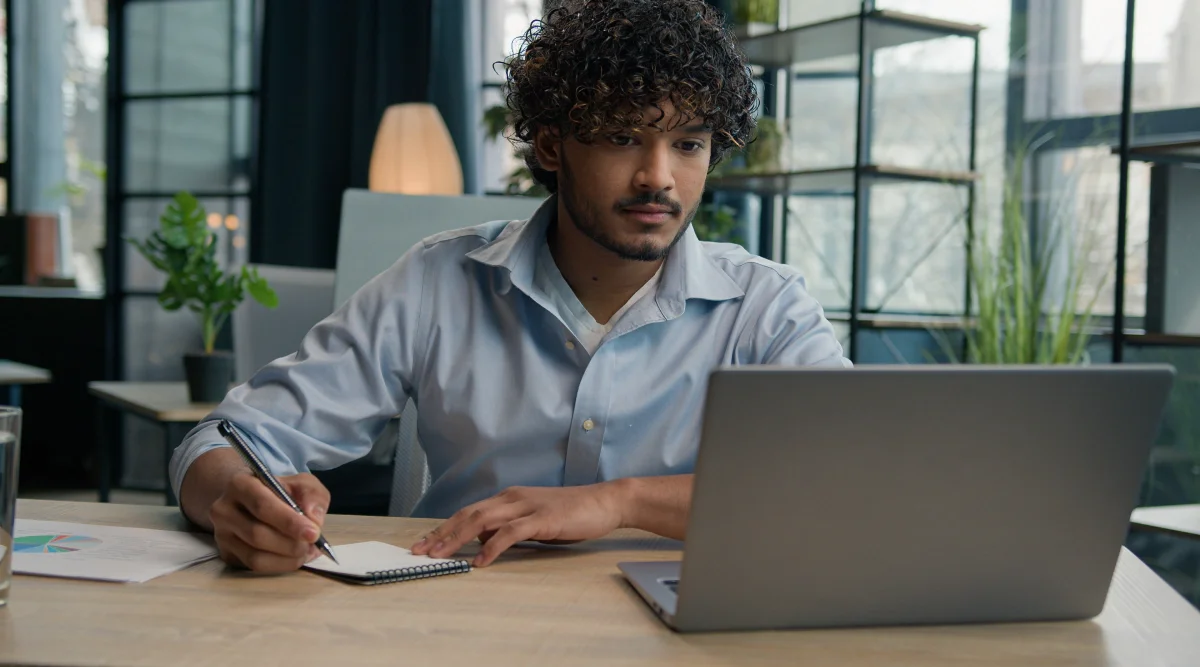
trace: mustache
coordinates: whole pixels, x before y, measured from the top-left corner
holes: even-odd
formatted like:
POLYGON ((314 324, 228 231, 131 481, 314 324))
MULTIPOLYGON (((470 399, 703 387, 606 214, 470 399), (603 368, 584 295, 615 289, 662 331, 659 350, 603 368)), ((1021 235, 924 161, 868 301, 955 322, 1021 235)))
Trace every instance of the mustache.
POLYGON ((682 211, 682 205, 678 202, 672 199, 664 191, 658 191, 653 193, 643 193, 634 197, 619 200, 614 207, 614 211, 619 212, 623 209, 634 206, 640 206, 655 205, 668 207, 673 215, 679 215, 682 211))

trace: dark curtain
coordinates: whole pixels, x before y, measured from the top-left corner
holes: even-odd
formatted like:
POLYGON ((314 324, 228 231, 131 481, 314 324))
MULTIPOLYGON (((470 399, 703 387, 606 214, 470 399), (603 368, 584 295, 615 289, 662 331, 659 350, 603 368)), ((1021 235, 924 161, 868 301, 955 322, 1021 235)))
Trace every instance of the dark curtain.
POLYGON ((480 103, 481 80, 480 63, 482 58, 480 43, 481 32, 479 5, 475 0, 435 0, 432 10, 432 16, 430 101, 437 106, 445 121, 458 153, 463 168, 464 192, 470 194, 482 194, 478 148, 483 142, 482 107, 480 103))
POLYGON ((342 193, 348 188, 365 188, 374 136, 384 109, 390 104, 429 100, 433 0, 271 0, 265 3, 261 92, 259 194, 251 225, 252 262, 322 268, 334 268, 342 193))

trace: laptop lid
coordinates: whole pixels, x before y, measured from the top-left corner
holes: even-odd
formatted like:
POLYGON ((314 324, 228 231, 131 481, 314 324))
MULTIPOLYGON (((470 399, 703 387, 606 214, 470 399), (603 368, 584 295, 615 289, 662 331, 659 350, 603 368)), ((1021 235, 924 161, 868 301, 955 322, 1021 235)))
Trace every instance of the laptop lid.
POLYGON ((718 369, 710 378, 675 623, 682 630, 944 623, 1086 618, 1101 611, 1173 375, 1169 366, 1112 365, 1088 367, 890 366, 840 369, 745 367, 718 369))

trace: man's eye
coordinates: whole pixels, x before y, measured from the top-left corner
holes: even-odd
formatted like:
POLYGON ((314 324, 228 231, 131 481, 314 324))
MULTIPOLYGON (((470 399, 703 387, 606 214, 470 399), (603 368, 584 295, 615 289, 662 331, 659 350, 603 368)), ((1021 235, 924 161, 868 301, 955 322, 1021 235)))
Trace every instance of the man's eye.
POLYGON ((630 146, 633 142, 633 138, 629 135, 613 135, 609 137, 609 141, 615 146, 630 146))
POLYGON ((681 144, 681 149, 687 152, 697 152, 702 150, 704 146, 703 142, 693 141, 686 141, 681 144))

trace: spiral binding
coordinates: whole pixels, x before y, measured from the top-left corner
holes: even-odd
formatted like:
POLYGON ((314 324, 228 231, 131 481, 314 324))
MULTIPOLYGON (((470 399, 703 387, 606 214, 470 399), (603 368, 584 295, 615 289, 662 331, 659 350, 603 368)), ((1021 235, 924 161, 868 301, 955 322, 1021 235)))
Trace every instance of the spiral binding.
POLYGON ((392 583, 459 573, 469 572, 471 568, 470 563, 464 560, 457 560, 451 562, 431 564, 405 568, 367 572, 372 584, 392 583))

